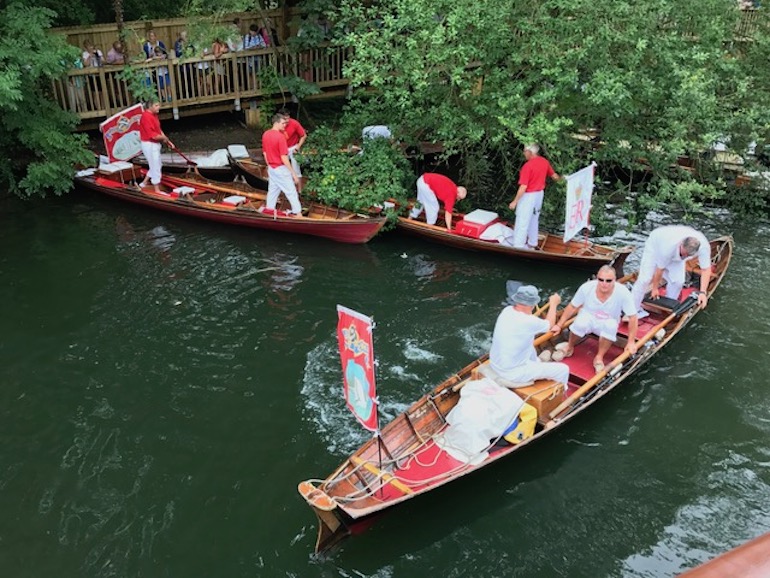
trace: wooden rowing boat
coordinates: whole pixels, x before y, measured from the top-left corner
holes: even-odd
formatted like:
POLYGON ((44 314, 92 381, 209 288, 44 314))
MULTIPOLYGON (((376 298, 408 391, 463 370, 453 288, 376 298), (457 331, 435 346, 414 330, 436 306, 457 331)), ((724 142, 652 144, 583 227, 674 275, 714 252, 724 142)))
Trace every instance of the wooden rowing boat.
MULTIPOLYGON (((604 264, 611 264, 618 273, 618 277, 622 276, 624 263, 633 250, 630 246, 618 248, 599 244, 584 240, 572 240, 565 243, 560 236, 544 232, 540 232, 538 245, 535 250, 525 249, 518 249, 494 240, 485 240, 480 237, 486 229, 498 221, 482 224, 466 223, 463 214, 455 213, 453 217, 454 226, 451 231, 440 225, 429 225, 422 216, 418 219, 399 217, 397 227, 404 232, 424 238, 431 241, 458 248, 504 255, 510 257, 548 262, 554 264, 595 270, 604 264)), ((439 214, 438 223, 443 223, 443 214, 439 214)))
MULTIPOLYGON (((186 159, 176 152, 162 153, 161 158, 163 174, 182 174, 188 172, 194 165, 203 176, 210 179, 224 182, 231 181, 236 177, 225 149, 217 151, 195 151, 185 154, 186 159), (193 163, 192 165, 187 159, 193 163)), ((257 160, 262 158, 262 149, 246 149, 249 158, 257 160)), ((130 161, 147 170, 148 166, 144 155, 139 155, 130 161)))
MULTIPOLYGON (((254 188, 266 190, 268 186, 268 175, 267 166, 262 158, 261 153, 258 158, 252 155, 248 158, 239 158, 230 156, 230 163, 233 174, 254 188)), ((303 175, 300 179, 299 191, 303 189, 307 179, 303 175)))
POLYGON ((175 213, 217 222, 321 237, 344 243, 365 243, 374 237, 385 224, 387 218, 363 215, 313 202, 304 202, 302 215, 287 215, 288 203, 282 196, 274 212, 265 209, 266 192, 229 190, 223 186, 210 185, 172 177, 164 176, 161 182, 161 192, 157 194, 152 186, 141 188, 135 184, 143 179, 144 171, 130 163, 114 163, 102 167, 81 172, 74 178, 77 185, 131 202, 175 213))
POLYGON ((258 189, 267 189, 268 185, 268 181, 267 166, 261 156, 258 158, 251 156, 248 158, 236 158, 230 154, 229 161, 232 173, 243 180, 251 186, 258 189))
MULTIPOLYGON (((457 460, 442 444, 448 433, 447 415, 458 404, 463 387, 485 377, 500 382, 490 370, 487 355, 477 359, 423 396, 349 457, 325 479, 300 482, 298 490, 316 514, 319 524, 316 552, 327 551, 352 533, 365 527, 375 515, 489 465, 533 443, 576 416, 613 390, 646 363, 685 327, 698 312, 695 290, 699 287, 699 270, 697 260, 691 259, 686 265, 691 278, 679 301, 665 305, 644 303, 650 315, 640 321, 637 338, 638 352, 632 356, 623 350, 628 332, 627 323, 621 323, 617 341, 605 357, 614 359, 597 374, 592 365, 599 339, 590 335, 577 345, 572 356, 564 360, 570 367, 569 385, 564 392, 561 384, 544 380, 513 391, 536 410, 536 420, 529 423, 535 428, 514 445, 495 445, 501 438, 491 440, 485 452, 478 454, 478 460, 457 460)), ((732 257, 733 243, 731 236, 711 240, 712 270, 708 291, 710 297, 724 277, 732 257)), ((535 346, 540 354, 564 342, 569 332, 563 331, 560 335, 546 334, 535 340, 535 346)), ((636 273, 621 279, 624 283, 635 281, 636 273)), ((537 313, 544 316, 547 306, 537 313)))
POLYGON ((678 578, 726 578, 730 577, 751 578, 767 578, 770 574, 770 533, 766 533, 719 556, 695 568, 680 574, 678 578))

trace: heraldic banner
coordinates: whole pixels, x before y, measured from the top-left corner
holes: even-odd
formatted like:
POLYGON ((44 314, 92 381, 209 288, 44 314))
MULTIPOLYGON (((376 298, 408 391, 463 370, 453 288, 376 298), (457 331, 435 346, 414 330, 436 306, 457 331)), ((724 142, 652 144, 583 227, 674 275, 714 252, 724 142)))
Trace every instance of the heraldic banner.
POLYGON ((378 419, 375 381, 371 318, 345 307, 337 305, 338 318, 337 333, 343 372, 344 395, 349 408, 365 428, 376 433, 378 429, 378 419))
POLYGON ((141 145, 139 133, 139 124, 143 110, 142 104, 137 104, 114 115, 101 123, 100 126, 105 146, 110 162, 119 161, 127 161, 141 153, 141 145))
POLYGON ((567 189, 564 242, 567 242, 583 229, 588 227, 594 181, 594 169, 597 163, 593 164, 565 177, 567 181, 567 189))

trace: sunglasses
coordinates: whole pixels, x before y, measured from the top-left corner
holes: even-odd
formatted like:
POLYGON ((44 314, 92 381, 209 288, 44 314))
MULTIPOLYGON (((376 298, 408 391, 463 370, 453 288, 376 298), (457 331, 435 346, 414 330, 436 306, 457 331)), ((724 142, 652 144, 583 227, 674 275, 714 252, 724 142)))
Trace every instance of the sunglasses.
POLYGON ((616 280, 614 279, 609 279, 597 278, 597 281, 604 283, 612 283, 616 280))

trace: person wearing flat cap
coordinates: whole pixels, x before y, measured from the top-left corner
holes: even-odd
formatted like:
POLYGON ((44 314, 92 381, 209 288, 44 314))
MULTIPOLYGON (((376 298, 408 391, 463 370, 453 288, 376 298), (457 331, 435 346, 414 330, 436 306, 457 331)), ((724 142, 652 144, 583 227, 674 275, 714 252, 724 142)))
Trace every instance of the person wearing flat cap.
POLYGON ((555 293, 549 297, 549 308, 545 319, 533 315, 533 310, 539 301, 538 291, 534 286, 525 285, 518 288, 510 300, 511 305, 506 307, 499 315, 495 325, 490 353, 490 366, 499 376, 513 384, 522 386, 531 384, 536 379, 550 379, 566 385, 569 377, 569 368, 564 362, 543 362, 539 360, 533 342, 536 336, 550 331, 555 324, 557 308, 562 299, 555 293))

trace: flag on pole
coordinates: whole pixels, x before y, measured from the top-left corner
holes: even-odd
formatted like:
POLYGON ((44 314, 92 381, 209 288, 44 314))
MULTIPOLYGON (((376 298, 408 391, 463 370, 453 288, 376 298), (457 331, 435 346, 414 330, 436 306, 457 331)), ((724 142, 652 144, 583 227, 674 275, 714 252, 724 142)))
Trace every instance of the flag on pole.
POLYGON ((371 318, 338 304, 337 309, 338 315, 337 336, 343 371, 344 396, 348 407, 365 428, 374 432, 378 431, 378 419, 375 381, 371 318))
POLYGON ((143 110, 142 104, 137 104, 116 114, 99 124, 103 137, 105 146, 110 162, 119 161, 127 161, 141 153, 141 145, 139 133, 139 124, 143 110))
POLYGON ((567 181, 567 189, 564 242, 567 242, 583 229, 588 227, 594 178, 594 169, 597 163, 591 163, 591 165, 565 177, 567 181))

